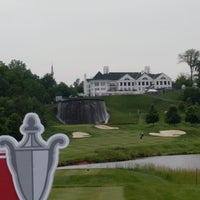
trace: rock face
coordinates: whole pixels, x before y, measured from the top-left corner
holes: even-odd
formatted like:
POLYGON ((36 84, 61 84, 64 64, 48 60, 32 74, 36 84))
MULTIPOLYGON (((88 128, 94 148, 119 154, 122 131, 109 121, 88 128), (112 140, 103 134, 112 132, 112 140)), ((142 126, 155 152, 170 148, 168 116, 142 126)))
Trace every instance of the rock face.
POLYGON ((62 122, 66 124, 105 124, 108 122, 109 118, 109 114, 107 113, 106 106, 104 100, 98 99, 68 99, 70 100, 66 100, 58 102, 57 111, 57 118, 62 122))

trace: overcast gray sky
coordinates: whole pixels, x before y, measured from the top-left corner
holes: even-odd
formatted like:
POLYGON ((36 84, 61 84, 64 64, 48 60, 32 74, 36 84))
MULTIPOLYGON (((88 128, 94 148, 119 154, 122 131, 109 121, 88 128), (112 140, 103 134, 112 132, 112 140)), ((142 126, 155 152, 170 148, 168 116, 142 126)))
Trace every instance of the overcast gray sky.
POLYGON ((98 71, 102 71, 103 66, 110 66, 110 71, 129 72, 142 71, 145 66, 150 66, 152 73, 164 72, 174 79, 182 72, 189 73, 189 67, 185 64, 178 64, 178 54, 183 52, 188 49, 192 48, 200 50, 200 0, 0 0, 0 60, 7 64, 13 59, 19 59, 26 63, 28 69, 40 76, 50 72, 51 66, 53 63, 56 82, 71 84, 78 78, 83 79, 84 73, 86 73, 88 78, 94 76, 98 71))

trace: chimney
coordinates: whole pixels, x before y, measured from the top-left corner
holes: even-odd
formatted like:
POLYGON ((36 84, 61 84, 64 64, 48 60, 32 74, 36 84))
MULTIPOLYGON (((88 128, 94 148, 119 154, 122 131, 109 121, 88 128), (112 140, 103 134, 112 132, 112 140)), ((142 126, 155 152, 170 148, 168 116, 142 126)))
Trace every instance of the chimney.
POLYGON ((144 71, 145 73, 149 74, 150 72, 150 66, 145 66, 144 71))
POLYGON ((108 74, 109 72, 109 66, 104 66, 103 69, 103 74, 108 74))

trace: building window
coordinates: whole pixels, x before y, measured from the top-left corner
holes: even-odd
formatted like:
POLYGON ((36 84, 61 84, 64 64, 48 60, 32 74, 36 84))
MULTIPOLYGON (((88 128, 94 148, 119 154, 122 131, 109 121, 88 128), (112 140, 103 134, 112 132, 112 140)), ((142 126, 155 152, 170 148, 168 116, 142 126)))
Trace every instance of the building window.
POLYGON ((167 85, 167 81, 164 81, 164 85, 167 85))
POLYGON ((95 82, 95 86, 99 86, 99 82, 95 82))
POLYGON ((124 82, 124 86, 126 86, 126 82, 124 82))
POLYGON ((156 81, 156 84, 159 85, 159 81, 156 81))
POLYGON ((160 85, 164 84, 162 83, 164 82, 160 81, 160 85))
POLYGON ((168 81, 168 85, 170 85, 170 81, 168 81))
POLYGON ((132 83, 128 82, 128 86, 132 85, 130 84, 132 83))
POLYGON ((132 86, 134 86, 134 82, 132 82, 132 86))
POLYGON ((138 82, 138 85, 140 85, 140 82, 138 82))
POLYGON ((120 82, 120 86, 124 85, 122 84, 124 83, 120 82))
POLYGON ((105 82, 101 82, 101 86, 105 86, 105 82))
POLYGON ((142 83, 143 87, 145 84, 144 80, 142 83))

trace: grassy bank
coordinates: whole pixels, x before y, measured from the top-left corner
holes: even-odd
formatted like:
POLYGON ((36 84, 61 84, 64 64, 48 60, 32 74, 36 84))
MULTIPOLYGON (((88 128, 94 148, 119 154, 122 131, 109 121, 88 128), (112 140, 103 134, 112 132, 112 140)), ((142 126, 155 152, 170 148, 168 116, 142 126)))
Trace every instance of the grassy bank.
MULTIPOLYGON (((49 115, 49 125, 44 136, 47 138, 53 134, 62 132, 70 137, 70 145, 65 149, 60 151, 59 165, 77 164, 84 163, 126 160, 155 155, 180 154, 200 153, 200 124, 192 125, 183 121, 175 126, 168 125, 164 121, 165 112, 171 104, 179 105, 181 93, 173 93, 154 97, 142 95, 128 96, 118 96, 104 97, 109 112, 111 117, 108 125, 120 127, 118 130, 105 130, 97 129, 93 124, 73 125, 64 125, 58 122, 53 115, 49 115), (144 117, 151 104, 154 104, 160 115, 160 121, 154 125, 145 123, 144 117), (168 130, 171 129, 184 130, 188 134, 178 137, 157 137, 148 135, 151 132, 158 132, 161 130, 168 130), (84 132, 89 133, 91 137, 76 139, 72 138, 72 132, 84 132), (142 131, 145 137, 141 140, 139 136, 142 131)), ((72 170, 57 170, 52 191, 49 199, 52 200, 94 200, 108 200, 112 199, 119 200, 156 200, 189 200, 198 199, 200 195, 200 172, 192 171, 173 171, 165 169, 141 168, 136 169, 106 169, 72 170)))
POLYGON ((119 130, 105 130, 97 129, 93 124, 85 125, 64 125, 58 122, 53 115, 50 115, 49 120, 50 125, 46 131, 45 137, 48 137, 53 134, 61 132, 69 136, 70 140, 69 147, 61 151, 60 158, 60 165, 63 165, 86 162, 96 162, 115 161, 133 159, 140 157, 157 155, 176 154, 181 154, 200 153, 200 132, 199 134, 200 124, 192 125, 183 121, 175 126, 166 124, 164 121, 165 112, 172 103, 178 105, 181 93, 174 93, 155 97, 145 95, 125 96, 116 96, 104 97, 108 110, 111 114, 111 118, 109 122, 109 126, 115 126, 119 127, 119 130), (180 137, 170 138, 156 137, 148 135, 151 132, 158 132, 161 130, 168 130, 171 129, 184 130, 187 134, 180 137), (160 121, 154 125, 145 123, 144 117, 151 104, 154 104, 157 110, 159 110, 160 116, 160 121), (77 139, 72 138, 72 132, 84 132, 89 133, 92 137, 77 139), (141 140, 139 136, 142 131, 145 137, 141 140))
POLYGON ((189 127, 185 125, 181 124, 175 127, 171 127, 167 125, 163 126, 159 125, 152 126, 148 125, 144 126, 136 125, 118 125, 119 130, 103 130, 95 128, 93 125, 64 126, 62 125, 56 126, 55 129, 67 134, 70 138, 70 142, 69 147, 61 151, 60 158, 60 164, 69 164, 83 162, 97 162, 112 161, 134 159, 140 157, 157 155, 176 154, 200 153, 199 145, 200 147, 200 137, 199 130, 200 126, 189 127), (183 130, 187 132, 187 134, 179 137, 155 137, 148 134, 151 132, 157 132, 160 130, 166 130, 168 129, 174 129, 183 130), (89 133, 92 136, 88 138, 74 139, 71 137, 71 133, 75 131, 81 131, 89 133), (141 140, 139 136, 142 130, 144 133, 144 138, 141 140))
POLYGON ((57 170, 54 184, 49 200, 91 200, 95 199, 100 200, 108 200, 112 199, 119 200, 147 200, 156 200, 154 199, 163 200, 191 200, 198 199, 200 195, 200 182, 198 184, 198 180, 200 181, 200 174, 192 171, 173 171, 164 169, 160 169, 146 168, 141 169, 107 169, 73 170, 57 170))

